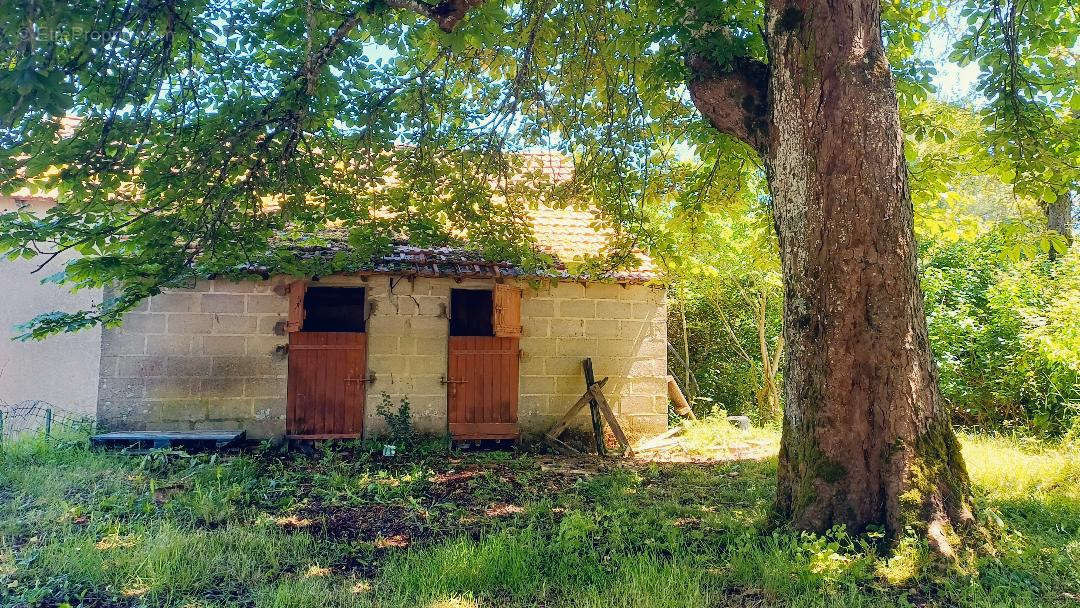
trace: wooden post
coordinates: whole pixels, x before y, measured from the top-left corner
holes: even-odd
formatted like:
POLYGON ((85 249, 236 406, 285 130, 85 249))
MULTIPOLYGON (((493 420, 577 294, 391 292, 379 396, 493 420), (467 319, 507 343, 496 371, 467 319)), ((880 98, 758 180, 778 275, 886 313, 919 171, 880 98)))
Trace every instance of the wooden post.
POLYGON ((53 415, 51 408, 46 408, 45 429, 45 436, 48 437, 51 435, 51 431, 53 415))
MULTIPOLYGON (((605 456, 606 452, 601 415, 596 399, 590 399, 590 409, 597 453, 599 456, 605 456)), ((593 386, 595 379, 591 358, 585 358, 582 363, 584 371, 587 393, 593 386)))
POLYGON ((669 397, 675 404, 675 412, 679 415, 695 420, 697 419, 692 409, 680 389, 674 377, 668 374, 667 381, 667 385, 669 397))

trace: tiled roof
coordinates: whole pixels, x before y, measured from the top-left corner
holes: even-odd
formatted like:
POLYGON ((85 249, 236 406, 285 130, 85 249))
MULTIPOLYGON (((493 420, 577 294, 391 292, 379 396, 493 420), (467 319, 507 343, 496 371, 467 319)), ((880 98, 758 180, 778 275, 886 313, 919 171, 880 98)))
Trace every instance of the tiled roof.
MULTIPOLYGON (((611 240, 612 230, 603 226, 594 211, 569 207, 558 209, 542 205, 527 210, 538 248, 556 259, 556 265, 542 274, 546 277, 567 279, 576 278, 567 269, 567 263, 580 258, 602 256, 611 240)), ((373 261, 370 272, 413 274, 420 276, 489 277, 534 275, 507 262, 484 260, 478 252, 456 247, 422 248, 403 243, 395 243, 391 254, 373 261)), ((572 179, 574 172, 572 160, 554 151, 521 152, 525 160, 524 169, 528 171, 538 170, 556 184, 572 179)), ((658 277, 650 258, 639 251, 633 251, 634 256, 640 261, 636 268, 611 271, 600 276, 583 278, 624 282, 648 282, 658 277)), ((295 252, 302 256, 330 256, 350 248, 344 232, 329 231, 319 236, 326 242, 325 246, 296 248, 295 252)))

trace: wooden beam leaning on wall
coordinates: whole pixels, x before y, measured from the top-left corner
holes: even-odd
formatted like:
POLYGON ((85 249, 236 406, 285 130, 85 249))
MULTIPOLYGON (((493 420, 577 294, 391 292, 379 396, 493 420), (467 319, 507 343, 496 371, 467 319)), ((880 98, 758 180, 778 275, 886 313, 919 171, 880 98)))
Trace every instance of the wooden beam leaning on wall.
POLYGON ((698 420, 684 395, 680 389, 676 380, 672 375, 667 375, 667 388, 669 397, 675 405, 675 412, 679 415, 694 420, 698 420))
POLYGON ((592 385, 585 392, 571 407, 564 415, 544 436, 544 441, 561 453, 569 455, 578 455, 579 451, 558 439, 559 435, 568 427, 572 419, 588 404, 595 402, 597 407, 607 421, 613 433, 623 450, 623 456, 633 457, 633 451, 628 440, 612 410, 602 390, 609 378, 606 377, 592 385))

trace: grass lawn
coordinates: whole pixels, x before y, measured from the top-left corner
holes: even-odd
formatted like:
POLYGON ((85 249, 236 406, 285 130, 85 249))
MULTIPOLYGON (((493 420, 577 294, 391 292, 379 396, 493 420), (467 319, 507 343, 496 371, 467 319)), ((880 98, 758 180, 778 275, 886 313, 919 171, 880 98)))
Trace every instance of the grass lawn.
MULTIPOLYGON (((871 538, 850 538, 840 531, 822 537, 767 530, 766 519, 774 490, 775 459, 704 463, 601 462, 507 452, 447 453, 431 443, 387 463, 374 454, 374 444, 354 444, 309 456, 266 449, 239 455, 124 454, 88 450, 83 437, 10 443, 0 448, 0 604, 7 606, 255 606, 259 607, 346 606, 470 607, 475 606, 614 607, 771 606, 1080 606, 1080 455, 1074 450, 1017 440, 967 436, 964 440, 966 457, 977 488, 979 510, 996 528, 996 554, 980 557, 974 567, 954 571, 928 565, 919 542, 905 542, 894 557, 880 557, 871 538)), ((715 433, 697 432, 713 441, 715 433)))

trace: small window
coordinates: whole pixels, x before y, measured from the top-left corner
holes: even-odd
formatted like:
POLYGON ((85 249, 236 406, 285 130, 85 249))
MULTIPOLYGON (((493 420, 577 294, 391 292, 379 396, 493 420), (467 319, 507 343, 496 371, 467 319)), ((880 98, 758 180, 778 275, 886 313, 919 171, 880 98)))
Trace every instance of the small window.
POLYGON ((364 288, 322 287, 308 287, 304 295, 304 314, 302 331, 311 332, 365 332, 364 303, 364 288))
POLYGON ((450 336, 493 336, 492 316, 493 308, 492 291, 484 290, 451 289, 450 336))

